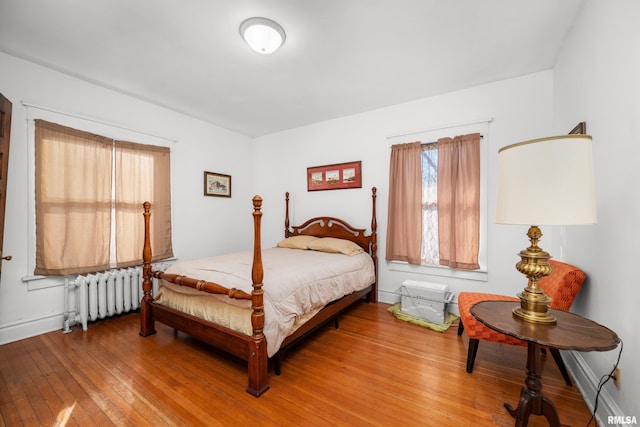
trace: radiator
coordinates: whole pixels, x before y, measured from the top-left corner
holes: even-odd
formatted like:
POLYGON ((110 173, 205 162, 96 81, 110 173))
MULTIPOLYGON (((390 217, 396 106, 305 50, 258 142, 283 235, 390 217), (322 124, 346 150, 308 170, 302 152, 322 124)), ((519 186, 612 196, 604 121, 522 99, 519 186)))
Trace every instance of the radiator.
MULTIPOLYGON (((141 267, 133 267, 77 276, 75 279, 65 279, 65 306, 63 326, 63 333, 71 332, 71 326, 81 324, 84 331, 88 330, 88 322, 94 321, 137 310, 143 294, 142 287, 143 280, 141 267)), ((164 271, 171 263, 159 263, 153 265, 153 270, 164 271)), ((158 279, 153 279, 152 295, 156 295, 158 288, 158 279)))

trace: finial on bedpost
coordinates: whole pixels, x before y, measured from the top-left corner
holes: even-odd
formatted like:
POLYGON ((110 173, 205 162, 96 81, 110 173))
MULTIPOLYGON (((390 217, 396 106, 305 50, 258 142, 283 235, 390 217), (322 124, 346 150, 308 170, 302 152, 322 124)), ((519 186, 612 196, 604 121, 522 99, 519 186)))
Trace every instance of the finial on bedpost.
MULTIPOLYGON (((261 258, 261 245, 260 241, 261 231, 261 221, 262 211, 261 211, 263 199, 259 195, 255 195, 252 200, 253 202, 253 209, 254 209, 252 214, 254 218, 254 256, 261 258)), ((254 283, 262 281, 262 277, 256 278, 256 271, 252 271, 252 278, 254 279, 254 283)))
POLYGON ((151 217, 150 208, 151 204, 147 201, 143 202, 144 214, 143 212, 144 220, 144 235, 143 258, 143 265, 149 264, 151 260, 151 252, 149 228, 150 228, 150 215, 151 217))
POLYGON ((151 203, 147 201, 143 202, 144 214, 144 238, 143 255, 143 284, 142 282, 143 294, 140 311, 141 313, 141 322, 140 335, 147 336, 155 333, 154 322, 152 318, 149 304, 153 299, 151 292, 152 287, 151 274, 151 267, 152 253, 150 239, 150 211, 151 203))
POLYGON ((289 218, 289 192, 285 192, 285 207, 286 205, 285 214, 285 224, 284 237, 288 239, 290 231, 289 226, 290 225, 289 218))

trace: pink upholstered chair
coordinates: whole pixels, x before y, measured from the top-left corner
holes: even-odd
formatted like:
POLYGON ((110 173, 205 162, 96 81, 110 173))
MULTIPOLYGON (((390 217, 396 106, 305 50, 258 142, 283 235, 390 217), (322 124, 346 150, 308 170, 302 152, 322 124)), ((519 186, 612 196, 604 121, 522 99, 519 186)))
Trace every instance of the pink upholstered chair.
MULTIPOLYGON (((516 345, 527 346, 526 342, 490 329, 473 317, 469 310, 476 302, 494 300, 512 300, 519 303, 519 298, 493 294, 469 292, 461 292, 458 297, 458 305, 460 313, 460 321, 457 334, 461 336, 464 330, 469 338, 469 344, 466 368, 467 372, 472 373, 478 346, 480 340, 516 345)), ((582 286, 586 275, 578 268, 562 262, 550 260, 553 271, 550 275, 539 280, 538 284, 552 300, 550 306, 555 309, 568 311, 582 286)), ((558 349, 550 348, 551 353, 567 385, 572 384, 561 356, 558 349)))

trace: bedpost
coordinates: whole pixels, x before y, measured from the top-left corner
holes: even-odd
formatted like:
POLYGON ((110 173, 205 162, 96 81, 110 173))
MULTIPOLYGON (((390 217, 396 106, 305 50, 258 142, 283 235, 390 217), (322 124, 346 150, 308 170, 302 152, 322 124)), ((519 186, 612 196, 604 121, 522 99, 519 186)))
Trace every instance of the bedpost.
POLYGON ((269 389, 268 378, 268 360, 266 339, 263 332, 264 325, 263 276, 264 276, 261 252, 261 234, 262 198, 257 195, 253 197, 254 241, 254 247, 252 271, 252 280, 253 284, 252 299, 252 313, 251 318, 253 333, 249 344, 248 373, 249 378, 248 383, 247 392, 255 396, 259 396, 269 389))
POLYGON ((139 334, 142 336, 147 336, 155 333, 154 321, 151 315, 151 310, 150 303, 153 299, 151 292, 152 287, 151 274, 151 263, 152 255, 150 239, 150 208, 151 204, 148 202, 143 202, 144 212, 144 235, 143 258, 143 296, 141 301, 140 316, 140 330, 139 334))
POLYGON ((289 192, 285 192, 285 224, 284 237, 288 239, 290 231, 289 225, 290 227, 289 214, 289 192))
POLYGON ((377 302, 377 280, 378 270, 377 247, 377 229, 376 210, 377 188, 372 186, 372 209, 371 232, 371 254, 374 264, 375 282, 373 285, 371 293, 368 295, 367 300, 369 302, 377 302))

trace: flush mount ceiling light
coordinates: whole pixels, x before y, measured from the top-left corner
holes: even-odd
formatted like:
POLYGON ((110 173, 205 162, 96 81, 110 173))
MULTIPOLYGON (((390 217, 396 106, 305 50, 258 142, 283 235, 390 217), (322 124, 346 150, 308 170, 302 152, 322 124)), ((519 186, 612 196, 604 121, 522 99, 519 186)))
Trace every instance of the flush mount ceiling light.
POLYGON ((284 43, 286 36, 282 27, 277 23, 269 19, 261 17, 255 17, 244 20, 240 26, 240 34, 247 44, 256 52, 262 54, 270 54, 274 52, 284 43))

